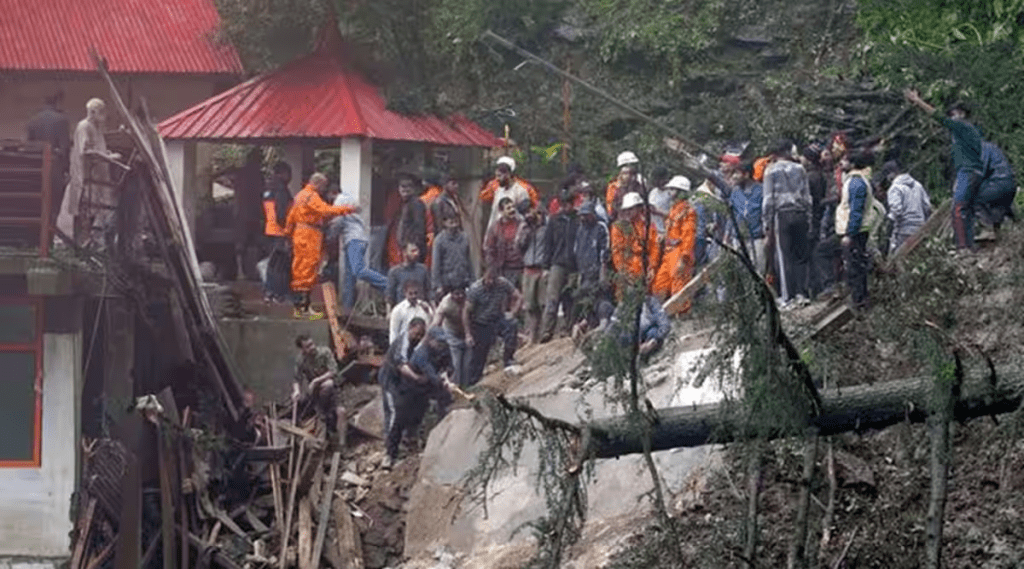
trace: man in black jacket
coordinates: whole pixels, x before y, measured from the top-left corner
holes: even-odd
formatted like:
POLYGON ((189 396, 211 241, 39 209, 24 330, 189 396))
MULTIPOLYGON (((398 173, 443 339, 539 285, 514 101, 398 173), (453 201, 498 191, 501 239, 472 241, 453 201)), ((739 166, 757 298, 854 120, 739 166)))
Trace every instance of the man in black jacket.
POLYGON ((545 253, 544 266, 548 271, 545 311, 543 315, 541 343, 545 343, 551 340, 554 334, 558 318, 559 305, 563 306, 567 323, 572 313, 571 301, 572 295, 568 286, 570 276, 577 271, 574 252, 578 223, 573 205, 574 197, 570 192, 563 190, 559 197, 559 212, 550 218, 545 235, 545 253))

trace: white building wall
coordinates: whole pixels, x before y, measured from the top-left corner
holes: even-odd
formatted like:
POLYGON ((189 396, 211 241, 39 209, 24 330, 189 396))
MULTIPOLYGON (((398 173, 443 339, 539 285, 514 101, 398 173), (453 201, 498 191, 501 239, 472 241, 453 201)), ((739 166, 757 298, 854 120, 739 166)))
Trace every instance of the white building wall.
POLYGON ((76 489, 79 442, 79 422, 81 338, 80 333, 66 334, 44 334, 41 467, 37 468, 0 468, 0 557, 37 558, 68 557, 70 545, 69 533, 73 525, 70 518, 71 498, 76 489))

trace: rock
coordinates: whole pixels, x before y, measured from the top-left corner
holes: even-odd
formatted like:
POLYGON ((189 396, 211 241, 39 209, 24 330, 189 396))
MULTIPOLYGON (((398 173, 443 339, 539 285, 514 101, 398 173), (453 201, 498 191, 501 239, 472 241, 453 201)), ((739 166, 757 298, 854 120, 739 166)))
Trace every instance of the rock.
POLYGON ((836 476, 841 486, 857 488, 873 492, 877 490, 875 479, 871 466, 865 461, 847 452, 840 450, 835 451, 836 472, 836 476))
MULTIPOLYGON (((383 401, 382 396, 379 392, 372 400, 361 408, 352 419, 352 423, 359 429, 367 433, 379 435, 383 433, 384 424, 383 415, 383 401)), ((373 463, 375 467, 379 462, 379 460, 373 463)))

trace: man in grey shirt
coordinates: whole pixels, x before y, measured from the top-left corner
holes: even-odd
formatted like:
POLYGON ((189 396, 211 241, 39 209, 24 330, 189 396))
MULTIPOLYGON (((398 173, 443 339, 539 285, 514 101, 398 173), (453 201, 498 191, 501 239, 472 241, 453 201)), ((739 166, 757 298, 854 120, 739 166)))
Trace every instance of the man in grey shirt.
MULTIPOLYGON (((348 310, 353 307, 355 300, 355 289, 356 279, 361 279, 383 294, 387 285, 387 279, 381 274, 369 268, 366 261, 366 253, 369 241, 368 234, 361 215, 357 213, 347 215, 337 216, 331 222, 327 235, 328 239, 336 238, 340 239, 339 246, 345 251, 346 268, 342 299, 343 304, 348 310)), ((358 207, 358 198, 343 191, 334 200, 334 206, 358 207)))
POLYGON ((764 175, 762 210, 763 226, 768 232, 768 238, 774 245, 767 253, 772 257, 780 304, 785 305, 792 301, 805 302, 808 296, 808 269, 810 256, 809 233, 811 227, 812 201, 806 172, 801 165, 793 160, 793 143, 787 139, 778 142, 772 152, 773 161, 766 169, 764 175))

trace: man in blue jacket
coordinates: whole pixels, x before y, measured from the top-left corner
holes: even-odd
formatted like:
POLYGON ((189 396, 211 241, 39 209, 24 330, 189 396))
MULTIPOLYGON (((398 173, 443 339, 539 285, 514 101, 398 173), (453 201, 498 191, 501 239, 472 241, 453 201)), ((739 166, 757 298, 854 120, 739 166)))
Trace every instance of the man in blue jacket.
POLYGON ((1013 203, 1017 188, 1014 174, 1009 162, 999 147, 988 141, 982 141, 982 154, 983 176, 975 203, 976 212, 983 223, 991 226, 994 230, 998 231, 1002 222, 1006 217, 1016 222, 1016 216, 1013 210, 1013 203))

